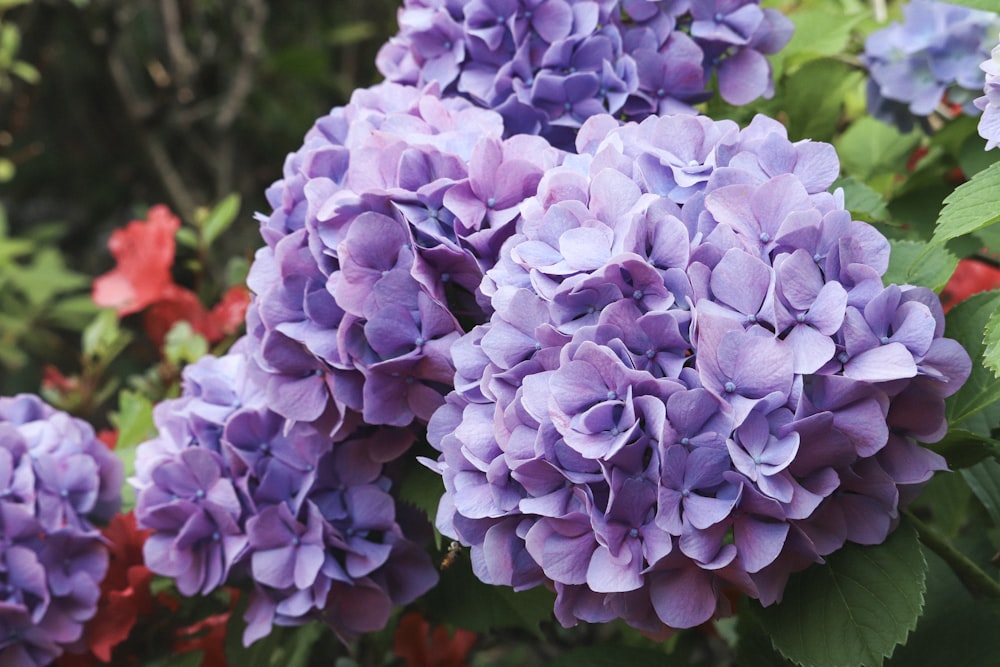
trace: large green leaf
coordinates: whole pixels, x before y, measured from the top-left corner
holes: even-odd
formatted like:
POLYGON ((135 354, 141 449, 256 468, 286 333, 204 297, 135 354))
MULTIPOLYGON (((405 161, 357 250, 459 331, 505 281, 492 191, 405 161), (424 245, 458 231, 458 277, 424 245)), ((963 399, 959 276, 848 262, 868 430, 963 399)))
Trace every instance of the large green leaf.
MULTIPOLYGON (((955 339, 966 349, 972 359, 972 370, 969 378, 963 387, 947 400, 947 414, 950 424, 957 426, 1000 400, 1000 384, 993 372, 982 363, 986 347, 984 340, 984 331, 987 324, 1000 307, 1000 292, 994 291, 975 295, 960 303, 948 313, 946 335, 955 339)), ((980 435, 990 436, 989 431, 980 435)))
POLYGON ((941 244, 953 238, 980 230, 1000 220, 1000 204, 996 195, 1000 188, 1000 161, 973 176, 968 182, 961 185, 945 199, 945 205, 939 215, 933 239, 934 243, 941 244))
POLYGON ((781 603, 758 611, 761 622, 776 648, 787 658, 799 664, 811 667, 873 667, 881 664, 915 627, 923 607, 927 566, 915 530, 904 522, 882 545, 867 547, 850 544, 830 556, 826 564, 814 566, 790 578, 781 603))
POLYGON ((939 667, 947 665, 966 667, 994 667, 1000 654, 1000 633, 996 632, 998 620, 987 601, 973 599, 952 570, 932 552, 927 551, 928 568, 926 606, 915 631, 904 645, 899 647, 888 662, 886 667, 939 667))
POLYGON ((954 470, 965 468, 976 464, 985 458, 1000 456, 1000 442, 986 435, 970 430, 962 428, 951 428, 948 433, 942 440, 928 445, 929 448, 945 457, 950 468, 954 470))
POLYGON ((854 218, 870 222, 883 220, 889 216, 886 201, 882 195, 867 185, 851 177, 837 179, 830 188, 842 188, 844 192, 845 206, 854 218))
POLYGON ((1000 527, 1000 464, 994 459, 990 458, 984 460, 972 467, 962 470, 962 474, 970 488, 986 509, 993 521, 995 526, 1000 527))
POLYGON ((805 138, 825 141, 831 139, 836 131, 847 90, 859 84, 863 76, 861 72, 845 62, 831 58, 822 58, 809 61, 789 76, 783 87, 783 110, 788 118, 788 135, 793 140, 805 138))
POLYGON ((434 623, 444 623, 479 633, 486 633, 496 628, 520 628, 538 634, 541 621, 549 620, 553 617, 554 594, 540 586, 520 593, 507 586, 494 586, 482 583, 473 575, 467 551, 460 554, 454 564, 442 572, 439 584, 422 598, 426 617, 434 623))
POLYGON ((920 141, 920 135, 915 132, 900 134, 895 128, 869 117, 863 117, 849 127, 835 144, 837 148, 845 174, 863 181, 882 173, 898 173, 910 154, 920 141))
POLYGON ((910 240, 890 240, 891 250, 889 267, 884 277, 885 283, 907 284, 923 286, 939 292, 947 283, 958 263, 958 258, 943 248, 935 248, 933 252, 928 252, 928 243, 910 240))

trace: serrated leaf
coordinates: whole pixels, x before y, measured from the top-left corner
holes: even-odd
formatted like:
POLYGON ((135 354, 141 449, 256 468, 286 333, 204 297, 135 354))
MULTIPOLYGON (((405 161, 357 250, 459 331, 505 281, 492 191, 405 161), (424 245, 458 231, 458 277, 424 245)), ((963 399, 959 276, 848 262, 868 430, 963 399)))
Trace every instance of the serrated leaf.
POLYGON ((740 667, 794 667, 794 663, 787 660, 775 649, 770 638, 764 631, 757 616, 745 609, 747 603, 742 603, 744 608, 738 615, 737 629, 738 639, 735 652, 736 664, 740 667))
POLYGON ((210 246, 224 232, 229 228, 236 219, 240 209, 240 194, 233 193, 224 198, 209 212, 202 225, 202 238, 205 245, 210 246))
POLYGON ((890 240, 891 250, 889 266, 884 278, 885 283, 908 284, 928 287, 938 293, 944 288, 958 264, 958 258, 943 248, 935 248, 932 252, 928 252, 930 247, 927 243, 911 240, 890 240))
POLYGON ((624 664, 633 667, 666 667, 678 663, 661 651, 623 645, 603 645, 583 646, 572 649, 546 664, 546 667, 619 667, 624 664))
POLYGON ((845 196, 845 206, 854 218, 870 222, 882 220, 888 217, 887 203, 882 195, 867 185, 851 177, 837 179, 833 184, 830 189, 842 188, 845 196))
MULTIPOLYGON (((924 550, 928 563, 927 589, 925 609, 914 632, 905 644, 894 653, 886 667, 937 667, 947 665, 966 667, 995 667, 1000 650, 1000 633, 996 632, 997 618, 987 601, 974 599, 949 566, 932 552, 924 550)), ((958 545, 966 555, 975 556, 977 562, 982 562, 981 553, 988 559, 990 554, 989 545, 984 543, 971 544, 964 542, 958 545)))
POLYGON ((813 566, 805 571, 792 576, 785 590, 782 602, 757 612, 765 631, 771 636, 774 646, 787 658, 801 665, 812 667, 873 667, 881 664, 915 627, 923 607, 927 566, 915 530, 904 522, 883 544, 876 546, 848 545, 828 557, 826 564, 813 566))
POLYGON ((970 488, 986 509, 993 521, 995 526, 1000 527, 1000 464, 994 459, 990 458, 982 461, 976 465, 961 471, 963 476, 970 488))
POLYGON ((1000 309, 990 317, 985 329, 984 334, 984 341, 983 362, 986 367, 992 370, 997 377, 1000 378, 1000 309))
POLYGON ((985 349, 983 334, 987 324, 1000 307, 1000 292, 993 291, 973 295, 952 308, 947 315, 946 335, 956 340, 965 348, 972 360, 972 368, 969 378, 961 389, 946 400, 946 412, 950 425, 963 426, 963 422, 1000 400, 1000 385, 993 372, 982 363, 985 349))
POLYGON ((944 201, 944 206, 938 217, 932 243, 942 244, 950 239, 963 235, 976 232, 1000 220, 1000 207, 997 202, 997 193, 1000 189, 1000 161, 973 176, 969 181, 956 188, 944 201))

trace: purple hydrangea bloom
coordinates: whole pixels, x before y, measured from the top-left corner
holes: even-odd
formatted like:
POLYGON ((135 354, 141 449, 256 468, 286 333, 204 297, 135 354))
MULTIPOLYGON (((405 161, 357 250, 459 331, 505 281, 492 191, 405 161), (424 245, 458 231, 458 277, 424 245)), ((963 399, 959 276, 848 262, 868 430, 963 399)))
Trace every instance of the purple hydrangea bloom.
POLYGON ((971 116, 979 112, 972 100, 983 85, 978 65, 988 54, 994 38, 1000 28, 1000 15, 934 0, 915 0, 903 8, 903 23, 896 22, 869 35, 862 58, 870 73, 868 85, 868 109, 873 115, 906 131, 912 128, 914 121, 922 122, 936 111, 943 111, 950 116, 958 109, 971 116))
POLYGON ((575 132, 588 117, 608 113, 639 121, 650 114, 693 113, 693 105, 710 98, 709 82, 717 71, 721 97, 731 104, 743 104, 774 93, 770 66, 764 56, 779 51, 791 37, 792 23, 775 9, 762 9, 758 0, 603 0, 579 3, 570 0, 406 0, 398 16, 400 32, 381 49, 376 63, 387 80, 418 86, 434 83, 448 96, 459 95, 503 115, 508 136, 521 133, 540 134, 561 148, 572 149, 575 132))
POLYGON ((253 581, 244 640, 247 644, 269 633, 273 624, 298 625, 316 619, 327 621, 345 642, 360 632, 384 628, 394 605, 409 603, 436 583, 437 577, 429 556, 415 541, 430 531, 395 505, 392 478, 386 464, 397 459, 413 442, 413 434, 390 426, 357 428, 337 440, 311 423, 290 421, 269 408, 268 375, 255 366, 243 339, 224 357, 208 356, 185 368, 182 397, 161 402, 153 414, 160 436, 139 446, 133 483, 137 490, 136 514, 140 527, 154 530, 143 549, 146 563, 154 572, 174 579, 181 594, 204 596, 221 585, 253 581), (367 605, 363 618, 339 612, 360 600, 367 605))
POLYGON ((483 275, 520 220, 519 205, 534 193, 543 174, 561 160, 563 155, 538 136, 517 136, 504 140, 501 117, 459 98, 442 99, 433 86, 424 91, 393 83, 355 92, 350 104, 317 121, 299 152, 287 159, 285 177, 267 193, 274 209, 261 226, 267 245, 259 250, 247 283, 256 294, 248 315, 249 349, 262 370, 268 408, 290 420, 312 424, 340 440, 361 424, 404 427, 425 424, 451 387, 454 370, 448 349, 463 330, 462 322, 485 319, 476 292, 483 275))
POLYGON ((82 638, 83 624, 96 613, 101 583, 108 569, 109 554, 101 534, 93 522, 106 522, 120 508, 123 467, 118 458, 98 439, 89 425, 49 406, 36 396, 26 394, 0 398, 0 534, 0 664, 33 666, 47 665, 82 638))
POLYGON ((989 150, 1000 144, 1000 43, 992 49, 991 57, 980 65, 981 69, 986 73, 983 96, 974 100, 975 106, 983 112, 978 125, 979 134, 988 141, 985 149, 989 150))
MULTIPOLYGON (((944 437, 944 398, 959 389, 972 368, 968 354, 943 335, 943 313, 935 295, 925 288, 883 284, 889 244, 871 225, 850 219, 840 191, 827 191, 840 170, 834 149, 825 144, 789 141, 782 125, 759 115, 744 129, 729 121, 677 115, 621 125, 600 115, 583 123, 577 139, 578 156, 546 171, 533 197, 521 205, 521 221, 480 286, 490 318, 458 339, 452 348, 456 387, 428 423, 428 438, 441 456, 424 462, 442 475, 446 490, 436 519, 440 532, 471 547, 473 570, 483 582, 523 589, 546 583, 557 592, 555 615, 565 625, 621 619, 649 634, 695 626, 728 611, 725 591, 739 591, 768 605, 780 600, 788 576, 851 542, 877 545, 897 525, 900 509, 945 461, 919 444, 944 437)), ((742 35, 741 22, 710 28, 742 35)))

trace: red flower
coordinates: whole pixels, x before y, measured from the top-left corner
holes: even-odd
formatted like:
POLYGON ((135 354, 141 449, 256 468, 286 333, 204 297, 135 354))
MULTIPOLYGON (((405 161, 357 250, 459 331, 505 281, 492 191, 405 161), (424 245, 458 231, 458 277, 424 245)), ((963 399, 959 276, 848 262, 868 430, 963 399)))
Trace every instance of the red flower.
POLYGON ((150 208, 146 221, 132 221, 125 228, 114 231, 109 241, 109 248, 117 263, 115 269, 95 279, 93 284, 92 299, 98 306, 114 308, 120 316, 138 312, 161 298, 164 291, 172 282, 171 270, 175 253, 175 234, 181 223, 163 204, 150 208))
POLYGON ((244 286, 240 285, 232 287, 224 294, 219 302, 211 311, 211 318, 224 335, 229 335, 236 333, 244 323, 246 311, 250 303, 250 291, 244 286))
POLYGON ((111 661, 114 648, 128 638, 139 616, 151 614, 154 610, 154 600, 150 588, 154 574, 143 564, 142 547, 150 531, 138 530, 134 516, 131 512, 124 515, 115 515, 102 532, 108 541, 110 558, 108 572, 101 586, 101 596, 96 614, 85 626, 83 639, 90 654, 78 655, 67 654, 59 662, 60 667, 72 667, 97 664, 97 660, 107 664, 111 661))
POLYGON ((430 625, 421 614, 412 611, 402 617, 396 630, 394 638, 394 654, 406 661, 406 667, 465 667, 467 663, 467 656, 477 639, 476 633, 461 629, 456 629, 453 636, 449 636, 447 629, 442 626, 436 627, 431 635, 430 625))
POLYGON ((160 298, 147 309, 144 315, 144 327, 147 335, 157 347, 161 348, 167 333, 178 321, 187 321, 194 331, 210 342, 219 341, 223 336, 221 329, 192 291, 171 283, 163 292, 160 298))
POLYGON ((225 651, 227 625, 230 619, 231 611, 227 611, 222 613, 213 615, 191 625, 177 630, 174 652, 178 654, 196 651, 203 651, 202 663, 202 667, 226 667, 227 663, 225 651))
POLYGON ((958 265, 951 278, 940 295, 943 306, 946 312, 958 303, 975 294, 1000 287, 1000 269, 987 263, 974 258, 967 258, 959 261, 958 265))

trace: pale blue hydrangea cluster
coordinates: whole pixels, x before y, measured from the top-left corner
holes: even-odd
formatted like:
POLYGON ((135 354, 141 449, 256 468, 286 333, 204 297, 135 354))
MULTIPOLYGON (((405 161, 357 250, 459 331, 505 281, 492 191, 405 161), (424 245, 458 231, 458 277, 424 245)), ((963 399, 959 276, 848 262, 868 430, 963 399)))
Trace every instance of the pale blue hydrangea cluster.
POLYGON ((862 58, 870 73, 868 85, 868 109, 871 114, 906 131, 938 110, 949 106, 969 115, 978 114, 974 99, 983 86, 979 63, 986 58, 1000 28, 1000 15, 936 0, 915 0, 903 8, 903 19, 869 35, 862 58))
POLYGON ((984 87, 984 95, 974 101, 976 107, 982 111, 978 126, 979 133, 987 142, 986 150, 990 150, 1000 144, 1000 44, 996 44, 992 50, 990 58, 983 62, 980 66, 986 75, 984 87))

